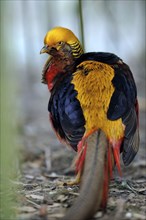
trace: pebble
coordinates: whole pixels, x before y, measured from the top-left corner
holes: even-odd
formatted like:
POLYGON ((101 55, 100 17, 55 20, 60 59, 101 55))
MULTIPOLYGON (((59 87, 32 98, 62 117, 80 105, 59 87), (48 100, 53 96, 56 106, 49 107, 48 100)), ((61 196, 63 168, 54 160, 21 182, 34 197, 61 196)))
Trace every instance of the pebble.
POLYGON ((125 216, 126 218, 131 219, 132 217, 132 213, 131 212, 127 212, 125 216))

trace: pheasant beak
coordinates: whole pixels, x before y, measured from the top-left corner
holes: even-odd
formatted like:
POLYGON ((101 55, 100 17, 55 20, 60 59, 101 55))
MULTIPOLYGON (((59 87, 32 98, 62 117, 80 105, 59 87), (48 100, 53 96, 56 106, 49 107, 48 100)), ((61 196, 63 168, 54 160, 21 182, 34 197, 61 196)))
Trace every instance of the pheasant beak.
POLYGON ((50 48, 45 45, 42 49, 41 48, 40 54, 45 53, 49 53, 50 52, 50 48))
POLYGON ((46 45, 41 49, 40 54, 45 53, 47 53, 51 55, 54 55, 55 52, 56 54, 57 50, 55 47, 50 47, 46 45))

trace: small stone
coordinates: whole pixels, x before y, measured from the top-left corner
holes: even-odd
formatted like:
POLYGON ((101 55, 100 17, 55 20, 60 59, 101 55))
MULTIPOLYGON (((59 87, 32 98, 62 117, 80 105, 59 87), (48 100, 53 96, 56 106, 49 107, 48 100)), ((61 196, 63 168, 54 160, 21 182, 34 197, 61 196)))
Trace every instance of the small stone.
POLYGON ((102 211, 98 211, 94 216, 96 218, 101 218, 103 216, 103 212, 102 211))
POLYGON ((132 217, 132 213, 131 212, 127 212, 125 216, 126 218, 131 219, 132 217))

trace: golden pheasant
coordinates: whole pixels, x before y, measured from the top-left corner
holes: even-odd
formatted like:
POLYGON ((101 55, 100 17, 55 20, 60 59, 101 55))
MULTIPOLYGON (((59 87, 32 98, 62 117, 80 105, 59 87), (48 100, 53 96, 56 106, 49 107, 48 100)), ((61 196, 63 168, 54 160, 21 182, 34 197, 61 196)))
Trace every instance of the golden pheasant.
POLYGON ((123 163, 128 166, 137 153, 139 146, 139 128, 138 123, 139 119, 138 110, 137 91, 133 76, 129 67, 117 56, 111 53, 96 52, 84 53, 81 45, 77 37, 69 29, 61 27, 55 27, 46 34, 44 41, 44 46, 40 53, 48 53, 50 56, 45 65, 42 77, 43 83, 47 84, 51 94, 48 107, 52 124, 55 131, 59 139, 63 140, 75 150, 78 154, 76 166, 78 180, 81 180, 80 189, 80 194, 74 205, 70 208, 66 215, 63 219, 83 220, 88 219, 93 216, 98 209, 106 207, 109 182, 112 176, 112 171, 115 164, 121 173, 120 164, 120 153, 122 153, 123 163))

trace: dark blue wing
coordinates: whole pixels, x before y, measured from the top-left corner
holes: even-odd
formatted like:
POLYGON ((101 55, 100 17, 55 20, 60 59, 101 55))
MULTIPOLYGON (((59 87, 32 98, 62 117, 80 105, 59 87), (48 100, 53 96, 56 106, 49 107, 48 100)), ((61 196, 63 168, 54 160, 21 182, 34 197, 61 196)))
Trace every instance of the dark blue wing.
POLYGON ((124 63, 121 64, 113 66, 113 67, 115 71, 115 75, 112 81, 113 84, 115 88, 115 90, 112 96, 107 114, 107 117, 111 120, 115 120, 122 117, 123 119, 125 112, 126 114, 129 110, 130 112, 131 107, 134 107, 136 102, 137 92, 136 86, 131 72, 128 66, 124 63))
POLYGON ((64 77, 55 90, 56 91, 52 91, 51 96, 48 107, 49 113, 50 111, 52 123, 54 128, 61 138, 65 140, 68 143, 76 150, 77 150, 77 145, 78 143, 81 139, 85 131, 85 121, 81 107, 79 102, 76 97, 78 92, 74 90, 74 86, 71 82, 72 76, 73 75, 69 74, 65 77, 64 77))

